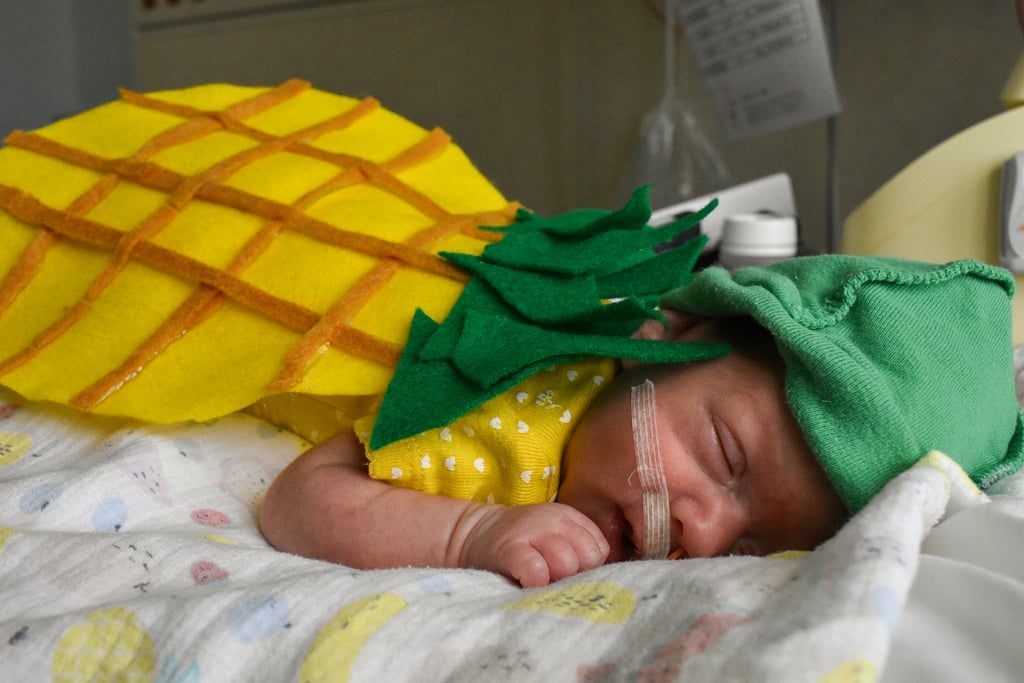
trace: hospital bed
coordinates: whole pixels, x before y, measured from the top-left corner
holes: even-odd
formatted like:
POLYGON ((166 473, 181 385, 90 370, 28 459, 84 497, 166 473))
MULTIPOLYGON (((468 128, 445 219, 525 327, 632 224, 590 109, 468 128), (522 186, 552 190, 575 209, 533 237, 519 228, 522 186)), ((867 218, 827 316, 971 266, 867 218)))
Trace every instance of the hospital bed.
POLYGON ((634 562, 607 565, 543 588, 524 590, 502 577, 481 571, 413 568, 364 571, 276 552, 262 537, 256 521, 260 500, 276 474, 310 445, 305 438, 246 412, 166 425, 86 413, 46 401, 29 401, 5 388, 0 395, 0 681, 151 681, 157 683, 240 681, 670 681, 727 681, 1018 680, 1024 670, 1024 653, 1018 644, 1024 604, 1024 477, 1017 475, 982 494, 942 454, 932 454, 893 482, 833 538, 815 550, 770 556, 634 562))

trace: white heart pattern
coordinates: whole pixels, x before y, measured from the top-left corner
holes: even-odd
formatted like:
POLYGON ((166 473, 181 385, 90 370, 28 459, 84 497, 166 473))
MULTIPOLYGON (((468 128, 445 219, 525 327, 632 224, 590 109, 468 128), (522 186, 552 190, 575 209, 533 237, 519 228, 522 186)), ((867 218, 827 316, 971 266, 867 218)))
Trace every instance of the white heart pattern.
POLYGON ((520 477, 524 483, 530 483, 532 476, 532 471, 528 470, 521 472, 520 477))
POLYGON ((429 454, 424 454, 421 459, 421 469, 431 469, 431 459, 429 454))
POLYGON ((569 410, 565 410, 559 419, 563 424, 567 424, 572 420, 572 415, 569 410))
POLYGON ((443 440, 447 442, 451 442, 452 438, 450 428, 446 427, 441 430, 439 437, 443 440))
POLYGON ((482 474, 485 470, 485 460, 481 457, 474 460, 474 466, 476 470, 482 474))
POLYGON ((444 463, 444 467, 450 471, 454 471, 456 464, 455 457, 451 456, 445 459, 444 463))
POLYGON ((517 429, 518 433, 525 433, 529 431, 529 427, 524 421, 519 421, 517 425, 517 429))
POLYGON ((498 417, 493 417, 489 422, 491 427, 496 430, 500 430, 502 427, 501 419, 498 417))

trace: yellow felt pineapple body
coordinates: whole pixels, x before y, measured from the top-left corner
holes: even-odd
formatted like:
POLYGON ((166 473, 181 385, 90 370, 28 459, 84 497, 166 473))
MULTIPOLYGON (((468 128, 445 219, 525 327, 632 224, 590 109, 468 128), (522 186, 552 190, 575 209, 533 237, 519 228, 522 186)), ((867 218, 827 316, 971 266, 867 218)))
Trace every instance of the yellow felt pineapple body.
POLYGON ((508 224, 516 211, 441 130, 428 131, 388 111, 371 98, 358 100, 319 91, 298 80, 271 89, 213 85, 144 95, 125 92, 119 100, 31 133, 12 133, 0 155, 0 381, 28 398, 54 401, 94 412, 161 422, 207 419, 259 403, 280 422, 304 415, 299 431, 311 436, 361 413, 365 402, 384 391, 396 365, 415 309, 442 320, 464 287, 468 275, 436 255, 440 250, 476 254, 498 237, 477 227, 508 224), (295 397, 326 396, 321 416, 295 397))

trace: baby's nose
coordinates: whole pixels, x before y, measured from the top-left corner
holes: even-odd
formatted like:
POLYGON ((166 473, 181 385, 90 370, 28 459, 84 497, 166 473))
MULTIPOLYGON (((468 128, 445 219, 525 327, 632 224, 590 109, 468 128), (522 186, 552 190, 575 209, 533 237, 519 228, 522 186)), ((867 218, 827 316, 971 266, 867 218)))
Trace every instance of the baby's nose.
POLYGON ((681 499, 671 502, 670 507, 673 517, 681 526, 673 548, 681 548, 684 557, 712 557, 730 554, 737 543, 748 531, 747 526, 748 518, 742 505, 729 491, 719 491, 696 500, 692 499, 681 499))

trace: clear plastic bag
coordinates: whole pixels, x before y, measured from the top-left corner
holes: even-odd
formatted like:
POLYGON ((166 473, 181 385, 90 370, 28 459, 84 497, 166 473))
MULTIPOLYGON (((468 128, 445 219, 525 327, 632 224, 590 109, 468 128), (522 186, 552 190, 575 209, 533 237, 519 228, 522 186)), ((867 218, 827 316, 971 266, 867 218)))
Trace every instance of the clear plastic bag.
POLYGON ((687 103, 676 91, 676 65, 677 61, 676 36, 677 0, 666 0, 665 7, 664 83, 661 101, 644 117, 639 135, 618 190, 619 201, 624 201, 638 185, 651 184, 651 204, 656 207, 668 205, 731 185, 731 176, 723 158, 687 103))

